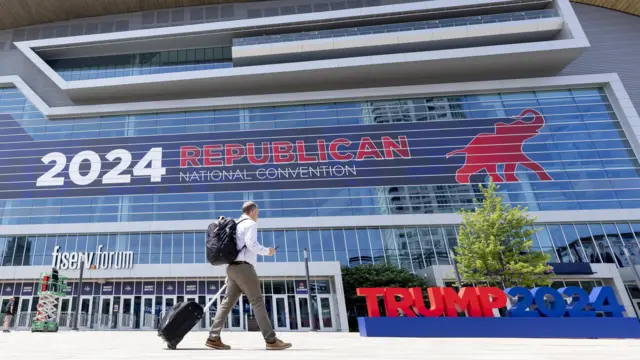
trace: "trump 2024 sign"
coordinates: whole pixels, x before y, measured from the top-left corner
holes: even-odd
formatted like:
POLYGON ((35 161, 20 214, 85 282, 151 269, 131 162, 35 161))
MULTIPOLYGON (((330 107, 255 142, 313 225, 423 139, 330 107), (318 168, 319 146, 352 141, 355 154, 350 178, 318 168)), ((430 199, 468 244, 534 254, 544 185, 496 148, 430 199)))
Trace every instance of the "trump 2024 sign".
POLYGON ((299 128, 171 135, 121 137, 51 141, 35 140, 16 122, 4 115, 2 125, 15 124, 5 129, 6 141, 0 144, 0 199, 115 195, 186 193, 190 192, 251 191, 295 189, 469 183, 475 175, 475 182, 481 182, 487 173, 495 182, 518 181, 516 170, 517 166, 534 173, 541 181, 552 180, 552 175, 523 151, 523 142, 536 137, 545 124, 545 118, 534 109, 526 109, 514 119, 475 119, 468 121, 442 121, 299 128), (498 165, 505 165, 500 173, 498 165))
POLYGON ((636 317, 624 317, 624 307, 620 305, 613 288, 606 286, 593 288, 590 292, 578 287, 566 287, 557 290, 549 287, 539 287, 532 289, 514 287, 503 290, 493 287, 465 287, 458 291, 449 287, 432 287, 425 290, 429 301, 426 306, 422 288, 358 288, 357 295, 365 297, 369 317, 358 319, 361 336, 393 337, 475 337, 594 338, 602 337, 617 338, 640 338, 640 323, 636 317), (496 309, 505 309, 510 304, 504 317, 496 317, 496 309), (383 300, 386 317, 381 317, 379 298, 383 300), (467 316, 459 317, 459 312, 464 312, 467 316))
POLYGON ((421 288, 406 289, 402 288, 357 288, 357 294, 366 298, 369 317, 379 317, 378 297, 383 297, 386 316, 395 317, 401 313, 405 316, 412 317, 420 316, 427 317, 457 317, 459 311, 465 311, 469 317, 494 317, 494 309, 506 308, 508 299, 513 299, 513 303, 506 313, 510 317, 596 317, 597 312, 601 312, 607 316, 614 317, 622 317, 624 309, 618 302, 612 287, 597 287, 592 289, 590 293, 579 287, 567 287, 556 290, 550 287, 538 287, 530 290, 522 287, 514 287, 503 290, 493 287, 464 287, 458 292, 450 287, 430 287, 427 291, 430 308, 426 308, 421 288), (565 299, 570 299, 568 305, 565 299))

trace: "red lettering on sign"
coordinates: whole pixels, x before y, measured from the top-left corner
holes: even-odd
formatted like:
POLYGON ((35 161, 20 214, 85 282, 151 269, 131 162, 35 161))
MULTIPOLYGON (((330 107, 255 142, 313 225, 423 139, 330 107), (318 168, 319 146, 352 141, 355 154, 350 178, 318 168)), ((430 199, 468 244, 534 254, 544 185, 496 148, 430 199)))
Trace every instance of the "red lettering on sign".
POLYGON ((378 302, 378 296, 384 296, 385 292, 385 288, 357 288, 356 292, 358 296, 364 296, 366 301, 367 310, 370 317, 380 317, 380 312, 378 302))
POLYGON ((278 164, 283 163, 291 163, 295 161, 295 156, 293 153, 293 149, 294 147, 292 143, 287 141, 277 141, 273 143, 274 163, 278 164))
POLYGON ((469 317, 494 317, 494 309, 500 309, 507 306, 507 296, 501 289, 494 287, 464 287, 457 293, 455 289, 448 287, 443 288, 437 287, 431 287, 426 289, 430 306, 427 309, 423 296, 423 290, 418 287, 409 289, 399 288, 357 288, 357 295, 366 297, 367 305, 370 316, 380 317, 380 312, 378 306, 378 297, 382 296, 384 301, 386 316, 392 317, 401 316, 412 317, 416 316, 429 317, 439 317, 443 315, 447 317, 457 317, 459 312, 466 312, 469 317))
POLYGON ((439 288, 428 288, 427 290, 430 306, 427 310, 423 297, 422 289, 418 287, 409 289, 414 299, 414 305, 419 315, 425 317, 439 317, 443 315, 445 309, 443 297, 442 293, 439 288))
POLYGON ((394 153, 398 154, 402 158, 411 158, 411 157, 406 136, 398 136, 398 142, 393 141, 390 137, 386 136, 382 136, 382 141, 385 158, 390 159, 394 159, 395 157, 394 153))
POLYGON ((205 145, 203 148, 204 152, 203 159, 203 163, 205 167, 218 166, 223 166, 222 155, 221 151, 223 147, 220 143, 215 145, 205 145), (213 160, 215 159, 221 159, 219 160, 213 160))
POLYGON ((372 157, 377 160, 383 159, 383 157, 375 145, 371 138, 367 137, 362 137, 357 153, 356 160, 363 160, 368 157, 372 157))
POLYGON ((326 144, 325 140, 320 139, 320 140, 317 141, 318 147, 318 151, 319 161, 322 162, 326 162, 327 160, 327 153, 326 144))
POLYGON ((251 164, 259 165, 268 163, 270 159, 270 151, 268 142, 263 142, 261 147, 262 155, 261 157, 257 157, 255 151, 255 144, 251 143, 247 144, 247 155, 248 159, 251 164))
POLYGON ((494 317, 493 309, 497 309, 505 307, 507 304, 507 298, 505 294, 501 289, 494 287, 480 287, 475 289, 476 291, 482 312, 485 317, 494 317))
POLYGON ((225 166, 233 166, 235 160, 241 159, 245 154, 245 150, 243 146, 239 144, 225 144, 225 166))
POLYGON ((319 138, 314 145, 308 144, 303 140, 264 142, 259 145, 255 143, 237 144, 239 143, 205 145, 202 149, 196 146, 184 146, 180 148, 180 167, 194 167, 232 166, 246 155, 249 164, 260 165, 272 162, 276 164, 295 163, 311 163, 326 162, 332 160, 342 161, 376 159, 376 160, 402 158, 411 158, 406 136, 400 136, 396 139, 388 136, 382 136, 380 140, 373 141, 371 137, 360 138, 358 149, 352 148, 353 142, 345 138, 339 138, 330 142, 327 150, 327 141, 319 138), (382 147, 378 148, 375 141, 381 142, 382 147), (260 151, 256 147, 260 146, 260 151))
POLYGON ((482 317, 482 312, 478 301, 478 297, 475 288, 466 287, 461 289, 458 294, 453 288, 446 287, 444 288, 440 288, 445 301, 445 316, 456 317, 458 313, 458 310, 467 312, 467 316, 474 317, 482 317))
POLYGON ((386 315, 388 317, 396 317, 400 316, 399 309, 405 317, 417 317, 412 308, 414 303, 414 299, 409 289, 401 288, 385 288, 384 299, 386 315))
POLYGON ((199 158, 201 155, 201 151, 199 147, 193 146, 184 146, 180 148, 180 167, 183 168, 190 166, 200 167, 199 158))
POLYGON ((310 156, 306 155, 305 149, 305 145, 304 141, 301 141, 301 140, 296 142, 297 151, 298 155, 298 162, 301 163, 311 163, 319 161, 317 156, 310 156))
POLYGON ((332 141, 329 147, 329 151, 331 155, 335 160, 342 161, 348 161, 353 159, 354 155, 350 153, 342 154, 338 151, 338 146, 349 146, 353 143, 349 140, 344 138, 340 138, 332 141))

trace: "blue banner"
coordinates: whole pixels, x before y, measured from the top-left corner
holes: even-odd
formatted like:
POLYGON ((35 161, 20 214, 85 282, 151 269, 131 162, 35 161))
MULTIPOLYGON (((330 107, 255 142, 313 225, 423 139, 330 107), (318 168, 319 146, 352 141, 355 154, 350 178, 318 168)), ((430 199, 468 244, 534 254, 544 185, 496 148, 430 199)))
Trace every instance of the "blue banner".
MULTIPOLYGON (((480 176, 473 182, 480 182, 487 173, 496 181, 516 181, 515 166, 521 165, 535 172, 541 180, 552 180, 551 176, 538 164, 523 152, 523 142, 537 135, 544 125, 544 119, 536 110, 526 109, 515 119, 474 119, 467 121, 434 121, 246 131, 52 141, 37 141, 23 131, 13 132, 11 142, 0 143, 0 199, 174 193, 300 189, 469 183, 472 176, 480 176), (499 174, 497 166, 504 165, 504 172, 499 174)), ((0 115, 1 124, 11 124, 6 115, 0 115)), ((19 131, 23 129, 14 121, 19 131)))

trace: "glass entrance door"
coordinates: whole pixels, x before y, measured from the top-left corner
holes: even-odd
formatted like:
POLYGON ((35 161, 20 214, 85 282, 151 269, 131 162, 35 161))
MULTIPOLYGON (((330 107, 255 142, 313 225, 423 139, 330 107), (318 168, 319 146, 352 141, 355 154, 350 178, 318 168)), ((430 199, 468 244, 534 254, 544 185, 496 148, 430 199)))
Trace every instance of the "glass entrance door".
POLYGON ((90 297, 83 297, 82 299, 81 297, 80 313, 80 317, 78 322, 78 326, 81 327, 89 327, 91 323, 91 318, 92 298, 90 297))
POLYGON ((154 308, 155 310, 154 301, 154 297, 144 297, 142 300, 142 308, 143 312, 141 326, 142 329, 154 329, 154 308))
POLYGON ((64 297, 59 299, 59 303, 58 322, 59 328, 69 328, 73 326, 71 322, 71 314, 70 316, 72 297, 64 297))
POLYGON ((134 301, 133 297, 121 297, 121 304, 118 310, 119 322, 120 325, 119 328, 126 329, 130 329, 134 327, 134 323, 135 321, 133 313, 133 307, 134 301))
MULTIPOLYGON (((219 304, 222 300, 222 296, 220 296, 209 308, 206 312, 206 316, 207 320, 205 325, 204 328, 209 329, 212 327, 213 321, 217 312, 217 310, 219 306, 219 304)), ((214 298, 210 297, 208 298, 207 299, 207 303, 211 301, 214 298)))
POLYGON ((162 317, 163 317, 176 305, 177 301, 175 296, 164 296, 163 300, 164 302, 163 308, 162 311, 162 317))
MULTIPOLYGON (((0 299, 1 306, 0 307, 0 317, 1 321, 0 322, 0 326, 3 326, 4 322, 4 308, 5 310, 9 302, 10 297, 5 297, 0 299)), ((14 310, 14 314, 15 312, 17 310, 14 310)), ((11 328, 11 324, 9 324, 10 326, 11 328)))
POLYGON ((299 329, 310 329, 310 319, 309 312, 308 299, 307 295, 298 295, 297 298, 298 299, 297 304, 297 313, 301 315, 299 315, 299 329))
MULTIPOLYGON (((243 300, 241 296, 238 301, 234 306, 228 316, 225 322, 224 327, 225 329, 236 330, 243 330, 244 321, 243 319, 244 315, 243 306, 242 308, 243 300)), ((219 303, 222 303, 223 295, 217 301, 213 303, 207 312, 207 323, 209 328, 213 325, 213 321, 217 312, 219 308, 219 303)), ((206 301, 211 301, 214 297, 209 297, 206 301)))
POLYGON ((29 319, 31 316, 30 309, 31 301, 31 297, 23 297, 19 299, 16 297, 15 301, 19 304, 18 308, 20 310, 15 312, 17 316, 18 320, 15 327, 24 329, 29 327, 30 323, 29 319))
POLYGON ((110 329, 114 329, 121 328, 121 320, 122 302, 121 304, 122 299, 121 296, 114 296, 112 301, 111 308, 111 312, 109 326, 110 329))
POLYGON ((111 322, 111 312, 113 301, 113 297, 102 297, 100 305, 99 314, 99 318, 94 322, 98 328, 105 329, 109 329, 111 322))
POLYGON ((331 296, 318 295, 317 297, 319 304, 318 308, 320 329, 323 330, 334 330, 333 307, 331 296))
POLYGON ((287 299, 286 295, 274 295, 273 298, 274 306, 273 304, 274 314, 274 328, 278 330, 289 330, 289 312, 287 304, 287 299))
POLYGON ((229 315, 227 322, 227 327, 232 330, 243 330, 244 317, 243 312, 244 314, 243 307, 243 297, 240 297, 237 302, 232 309, 231 313, 229 315))

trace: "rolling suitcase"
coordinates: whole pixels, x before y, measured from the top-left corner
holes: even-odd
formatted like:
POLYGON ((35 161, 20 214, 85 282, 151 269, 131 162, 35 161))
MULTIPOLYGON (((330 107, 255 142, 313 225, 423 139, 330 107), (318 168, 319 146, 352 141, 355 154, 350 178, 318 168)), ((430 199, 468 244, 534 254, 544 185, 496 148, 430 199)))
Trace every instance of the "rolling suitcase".
POLYGON ((219 298, 221 293, 227 288, 225 284, 204 308, 199 304, 193 301, 180 303, 176 304, 162 319, 158 327, 158 336, 162 338, 166 343, 169 349, 175 350, 177 346, 191 329, 203 318, 208 308, 219 298))

